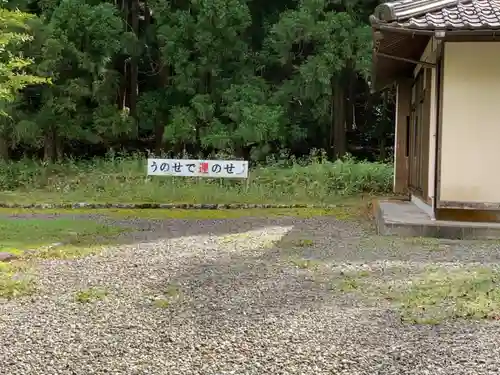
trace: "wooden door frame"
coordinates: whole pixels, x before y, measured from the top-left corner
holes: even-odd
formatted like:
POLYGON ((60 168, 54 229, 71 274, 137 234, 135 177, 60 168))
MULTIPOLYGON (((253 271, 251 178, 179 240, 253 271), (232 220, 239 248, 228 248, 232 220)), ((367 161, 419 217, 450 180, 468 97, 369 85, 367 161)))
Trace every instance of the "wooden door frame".
POLYGON ((431 68, 422 67, 414 79, 411 90, 410 107, 410 127, 408 167, 408 186, 410 193, 422 199, 426 202, 429 202, 428 175, 429 171, 430 123, 431 91, 432 75, 433 73, 431 68))

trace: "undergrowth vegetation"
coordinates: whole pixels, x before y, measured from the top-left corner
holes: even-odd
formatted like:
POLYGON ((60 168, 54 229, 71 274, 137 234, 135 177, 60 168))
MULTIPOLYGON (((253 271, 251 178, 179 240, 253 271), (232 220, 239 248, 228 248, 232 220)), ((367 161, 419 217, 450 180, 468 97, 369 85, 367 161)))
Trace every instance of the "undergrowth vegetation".
POLYGON ((137 202, 172 203, 336 203, 340 197, 362 194, 387 194, 392 188, 392 166, 384 163, 358 161, 352 158, 330 162, 323 157, 314 155, 304 160, 293 159, 269 161, 266 165, 253 165, 248 180, 210 179, 160 176, 146 176, 146 159, 138 155, 132 156, 121 156, 111 155, 106 158, 83 161, 69 160, 59 163, 45 163, 27 159, 16 162, 0 162, 0 202, 36 202, 40 203, 69 202, 137 202))

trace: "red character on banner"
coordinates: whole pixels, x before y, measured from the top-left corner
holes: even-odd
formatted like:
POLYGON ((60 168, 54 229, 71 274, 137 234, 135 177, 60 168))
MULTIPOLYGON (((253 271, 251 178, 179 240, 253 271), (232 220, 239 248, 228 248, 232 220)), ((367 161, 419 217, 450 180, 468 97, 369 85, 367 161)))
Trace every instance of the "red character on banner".
POLYGON ((199 173, 208 173, 209 171, 209 166, 208 162, 201 162, 199 166, 199 173))

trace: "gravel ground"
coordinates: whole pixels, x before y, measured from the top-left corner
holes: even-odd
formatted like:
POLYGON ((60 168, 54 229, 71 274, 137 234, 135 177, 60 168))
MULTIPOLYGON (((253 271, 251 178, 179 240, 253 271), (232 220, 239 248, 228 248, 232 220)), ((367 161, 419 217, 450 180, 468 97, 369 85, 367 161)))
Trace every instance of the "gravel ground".
POLYGON ((284 218, 271 220, 262 218, 212 221, 137 221, 131 224, 141 229, 130 241, 135 243, 108 249, 102 254, 72 261, 45 261, 38 266, 39 291, 32 297, 0 302, 0 374, 10 375, 109 374, 181 374, 242 374, 420 374, 480 375, 500 373, 500 324, 494 322, 476 323, 455 322, 434 326, 404 325, 391 307, 385 302, 371 303, 331 289, 331 281, 338 277, 340 271, 360 268, 397 269, 400 275, 411 275, 427 265, 440 264, 448 268, 469 263, 496 264, 500 256, 497 244, 453 241, 423 243, 378 237, 359 225, 326 218, 303 220, 284 218), (75 295, 92 287, 107 291, 107 296, 90 303, 77 302, 75 295), (290 258, 309 258, 322 265, 318 271, 296 268, 290 258), (308 246, 298 246, 299 239, 312 239, 308 246))

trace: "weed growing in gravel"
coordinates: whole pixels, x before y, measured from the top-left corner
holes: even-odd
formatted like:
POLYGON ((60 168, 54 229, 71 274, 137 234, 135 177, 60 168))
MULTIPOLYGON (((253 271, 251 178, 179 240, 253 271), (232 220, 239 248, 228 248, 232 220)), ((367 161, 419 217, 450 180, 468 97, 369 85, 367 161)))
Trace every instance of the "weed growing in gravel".
POLYGON ((10 298, 19 296, 28 295, 34 292, 35 286, 32 267, 28 263, 19 260, 15 260, 11 262, 0 262, 0 297, 10 298))
POLYGON ((160 296, 156 297, 153 301, 153 305, 158 308, 166 308, 170 307, 173 302, 181 297, 181 290, 179 285, 175 284, 170 284, 165 287, 160 296))
POLYGON ((57 259, 66 260, 80 258, 84 257, 98 254, 102 252, 106 245, 112 245, 116 242, 109 239, 99 239, 96 244, 80 245, 66 245, 47 248, 41 250, 30 254, 28 257, 36 259, 57 259))
POLYGON ((308 160, 300 161, 292 159, 280 161, 263 166, 253 166, 248 181, 231 180, 146 176, 146 159, 140 156, 126 157, 111 155, 107 158, 88 161, 78 161, 68 160, 62 163, 49 164, 28 160, 16 162, 2 162, 0 170, 0 202, 40 203, 81 202, 209 203, 338 203, 346 197, 363 193, 373 194, 388 193, 392 190, 393 174, 393 166, 389 164, 362 162, 349 158, 342 161, 330 162, 322 155, 312 155, 308 160))
POLYGON ((351 292, 356 291, 364 285, 365 281, 364 279, 370 276, 370 272, 365 270, 359 270, 361 271, 345 273, 341 272, 341 280, 336 282, 335 286, 342 292, 351 292))
POLYGON ((291 254, 296 254, 301 253, 303 249, 314 246, 314 240, 307 238, 293 238, 285 237, 278 241, 275 245, 283 251, 283 252, 291 254))
POLYGON ((433 251, 441 251, 446 249, 449 247, 443 243, 443 240, 435 238, 417 237, 411 237, 409 238, 402 238, 403 243, 414 246, 418 246, 424 250, 433 251))
POLYGON ((393 294, 394 301, 398 303, 401 310, 402 319, 407 322, 416 323, 436 324, 448 319, 462 318, 467 319, 500 319, 500 271, 487 268, 469 268, 469 269, 428 271, 420 278, 411 282, 409 286, 393 294))
POLYGON ((163 297, 159 297, 159 298, 154 299, 154 303, 153 301, 154 307, 159 308, 165 309, 171 306, 171 302, 167 299, 163 297))
POLYGON ((418 248, 422 250, 433 251, 441 251, 446 249, 450 246, 446 244, 441 239, 418 237, 409 237, 407 238, 403 237, 389 236, 372 235, 361 238, 359 245, 358 245, 360 249, 367 248, 384 248, 391 251, 398 252, 401 247, 410 248, 418 248))
POLYGON ((170 298, 174 298, 179 296, 181 292, 180 287, 179 285, 175 284, 169 284, 165 289, 163 293, 166 296, 170 298))
POLYGON ((293 244, 298 247, 310 247, 314 245, 314 241, 310 239, 298 239, 296 242, 295 240, 293 244))
POLYGON ((0 262, 0 298, 5 298, 9 299, 32 294, 35 289, 35 284, 33 278, 28 273, 28 268, 23 264, 18 262, 12 263, 8 263, 0 262))
POLYGON ((80 303, 88 303, 104 299, 108 294, 108 293, 105 289, 97 288, 90 288, 82 290, 76 292, 75 295, 75 300, 80 303))

